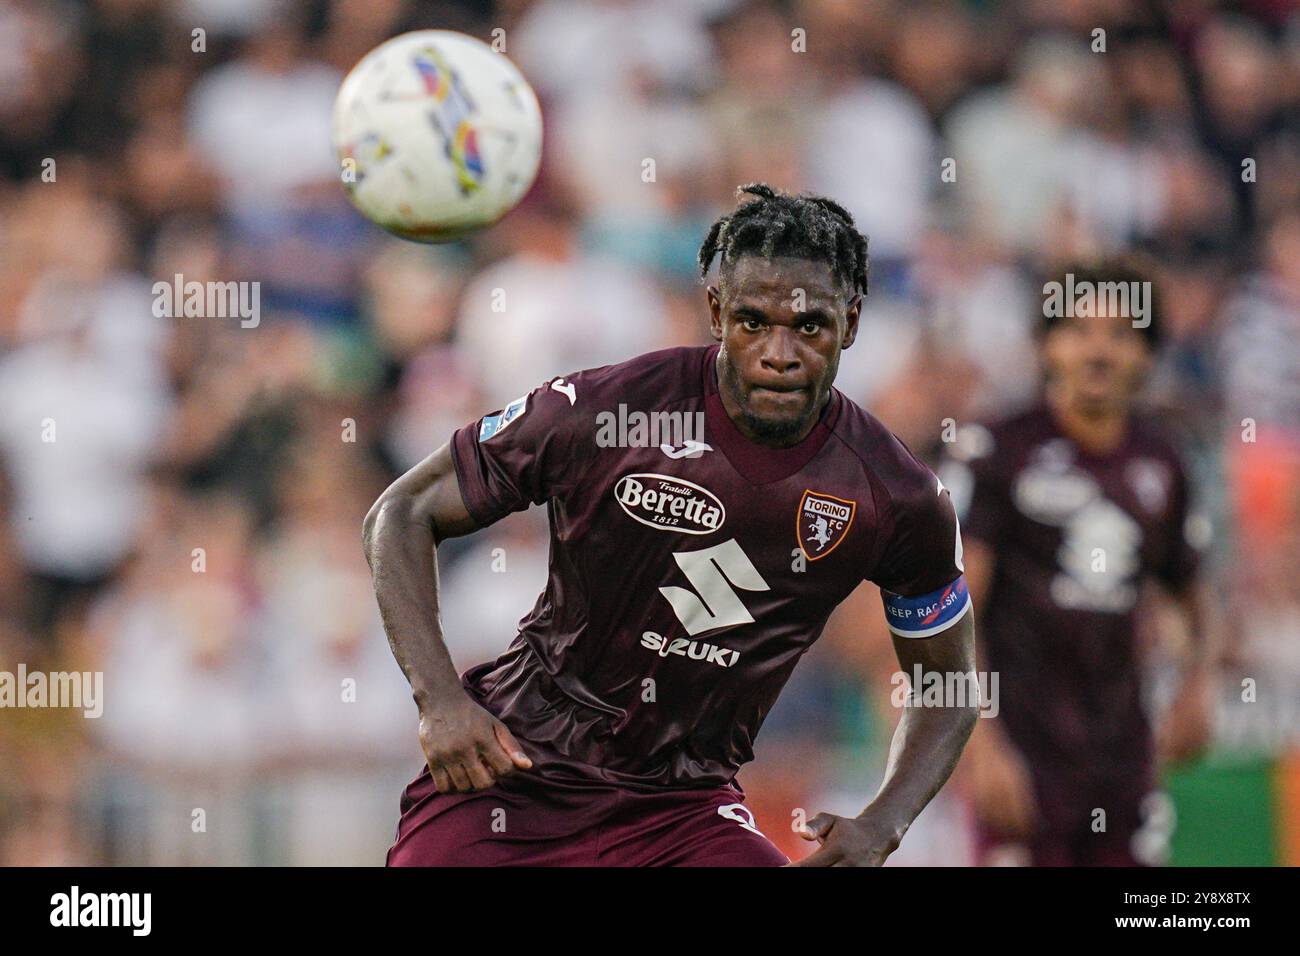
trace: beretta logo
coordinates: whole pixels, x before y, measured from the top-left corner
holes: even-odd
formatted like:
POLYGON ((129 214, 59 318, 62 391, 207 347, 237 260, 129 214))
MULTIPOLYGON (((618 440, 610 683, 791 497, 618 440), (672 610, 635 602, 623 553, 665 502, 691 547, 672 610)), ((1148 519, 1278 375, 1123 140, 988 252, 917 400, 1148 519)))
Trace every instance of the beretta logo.
POLYGON ((632 474, 623 476, 615 486, 615 496, 622 509, 634 520, 658 529, 697 535, 708 534, 721 528, 725 520, 725 510, 720 500, 709 491, 689 481, 659 474, 632 474))

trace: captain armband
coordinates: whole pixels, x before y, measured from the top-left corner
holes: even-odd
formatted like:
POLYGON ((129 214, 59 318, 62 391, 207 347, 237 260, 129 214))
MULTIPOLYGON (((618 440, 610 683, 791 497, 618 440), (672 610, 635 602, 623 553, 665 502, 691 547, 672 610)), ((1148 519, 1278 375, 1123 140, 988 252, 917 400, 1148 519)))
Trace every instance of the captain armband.
POLYGON ((970 595, 963 575, 944 587, 929 594, 913 597, 905 597, 881 588, 888 627, 893 633, 906 638, 924 638, 940 633, 954 624, 967 613, 971 605, 970 595))

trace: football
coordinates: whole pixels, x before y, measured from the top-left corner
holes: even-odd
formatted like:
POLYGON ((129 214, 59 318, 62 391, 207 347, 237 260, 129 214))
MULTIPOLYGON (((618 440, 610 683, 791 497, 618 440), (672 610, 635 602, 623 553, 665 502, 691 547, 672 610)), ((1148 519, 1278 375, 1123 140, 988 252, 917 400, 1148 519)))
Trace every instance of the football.
POLYGON ((342 82, 333 111, 333 141, 344 186, 355 206, 371 221, 402 238, 425 242, 451 241, 496 222, 521 201, 537 175, 542 151, 542 117, 536 95, 522 74, 507 57, 475 38, 454 31, 422 30, 399 35, 381 44, 361 59, 342 82))

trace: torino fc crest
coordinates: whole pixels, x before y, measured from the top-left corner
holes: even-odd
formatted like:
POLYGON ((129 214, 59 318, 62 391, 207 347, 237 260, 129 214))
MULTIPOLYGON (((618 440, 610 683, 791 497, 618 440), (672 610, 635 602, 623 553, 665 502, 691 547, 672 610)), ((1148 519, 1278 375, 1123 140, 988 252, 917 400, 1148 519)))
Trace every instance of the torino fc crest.
POLYGON ((797 518, 797 540, 807 559, 813 561, 825 556, 835 549, 846 535, 852 523, 856 508, 856 502, 809 490, 805 490, 799 506, 797 518))

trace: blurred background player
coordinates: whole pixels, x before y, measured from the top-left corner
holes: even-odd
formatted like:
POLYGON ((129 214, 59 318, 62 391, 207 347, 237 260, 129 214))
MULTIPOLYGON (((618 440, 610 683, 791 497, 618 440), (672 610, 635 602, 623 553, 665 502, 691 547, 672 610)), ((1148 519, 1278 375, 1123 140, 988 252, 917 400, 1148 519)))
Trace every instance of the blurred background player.
POLYGON ((1208 742, 1214 655, 1191 535, 1195 533, 1188 478, 1180 457, 1152 417, 1135 405, 1160 340, 1161 318, 1148 275, 1119 262, 1073 265, 1050 277, 1057 285, 1053 302, 1046 286, 1039 346, 1045 378, 1042 401, 1023 413, 989 426, 963 426, 943 475, 961 500, 967 568, 981 613, 981 668, 998 674, 997 717, 979 721, 967 761, 983 862, 1031 862, 1036 865, 1131 865, 1140 861, 1135 845, 1159 763, 1196 756, 1208 742), (1156 736, 1148 725, 1138 610, 1151 582, 1163 589, 1180 612, 1184 652, 1177 690, 1156 736), (1076 290, 1088 290, 1094 299, 1074 301, 1076 290))

